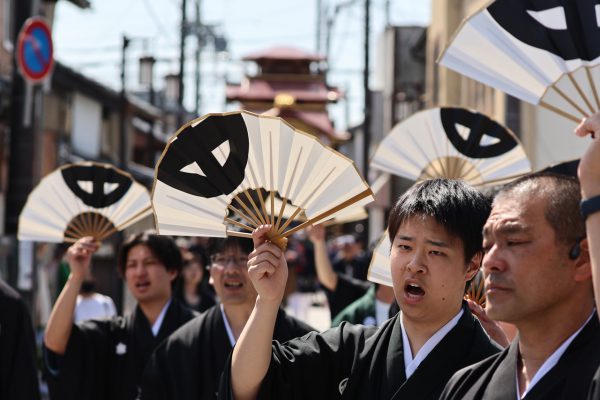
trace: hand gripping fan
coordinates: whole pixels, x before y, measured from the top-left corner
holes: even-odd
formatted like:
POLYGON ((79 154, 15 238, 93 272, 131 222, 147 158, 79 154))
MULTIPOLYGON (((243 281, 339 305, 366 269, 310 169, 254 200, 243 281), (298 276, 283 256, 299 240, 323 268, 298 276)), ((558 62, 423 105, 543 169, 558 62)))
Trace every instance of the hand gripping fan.
POLYGON ((62 166, 42 179, 36 188, 31 192, 19 218, 18 239, 23 240, 47 242, 73 242, 84 236, 91 236, 100 241, 117 231, 121 230, 150 215, 152 211, 149 194, 145 187, 133 180, 131 175, 111 165, 91 162, 83 162, 62 166))
POLYGON ((577 123, 583 118, 600 110, 600 6, 596 0, 497 0, 466 19, 459 28, 439 60, 442 65, 525 101, 542 106, 577 123))
POLYGON ((419 112, 396 125, 380 143, 371 161, 371 167, 412 180, 417 181, 441 177, 453 179, 462 179, 474 186, 494 185, 531 171, 529 160, 515 135, 497 122, 482 114, 462 108, 443 107, 430 109, 419 112))
POLYGON ((157 165, 152 196, 157 228, 160 233, 170 235, 224 237, 228 235, 251 237, 251 232, 260 224, 271 224, 273 228, 269 235, 272 241, 283 247, 287 236, 309 224, 316 223, 333 215, 348 206, 373 200, 372 192, 360 175, 352 161, 321 143, 313 136, 297 130, 280 118, 258 115, 243 111, 221 114, 210 114, 185 124, 168 143, 157 165), (306 217, 305 221, 290 229, 290 225, 302 212, 306 217), (282 216, 288 208, 294 209, 287 219, 282 216), (279 208, 275 208, 276 198, 281 199, 279 208))

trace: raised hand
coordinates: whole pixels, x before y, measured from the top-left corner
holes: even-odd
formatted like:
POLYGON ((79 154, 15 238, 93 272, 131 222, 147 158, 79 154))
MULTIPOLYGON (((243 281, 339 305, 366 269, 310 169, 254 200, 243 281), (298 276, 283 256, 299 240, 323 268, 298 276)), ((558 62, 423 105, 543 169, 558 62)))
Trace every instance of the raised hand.
POLYGON ((579 167, 578 173, 582 188, 582 194, 584 198, 592 197, 600 194, 600 112, 590 117, 583 120, 580 125, 576 128, 575 133, 580 137, 591 135, 592 141, 581 159, 579 167))
POLYGON ((248 272, 251 280, 259 296, 260 300, 279 304, 282 300, 286 285, 288 274, 287 264, 282 250, 276 245, 268 241, 268 234, 272 225, 261 225, 253 232, 254 250, 249 256, 248 267, 248 272))
POLYGON ((321 225, 312 225, 307 228, 306 227, 306 232, 310 241, 314 244, 318 242, 324 242, 325 240, 325 228, 321 225))
POLYGON ((92 255, 98 250, 99 246, 98 242, 92 237, 88 236, 80 239, 68 248, 66 255, 67 260, 71 269, 71 274, 76 278, 83 280, 88 272, 91 261, 92 255))

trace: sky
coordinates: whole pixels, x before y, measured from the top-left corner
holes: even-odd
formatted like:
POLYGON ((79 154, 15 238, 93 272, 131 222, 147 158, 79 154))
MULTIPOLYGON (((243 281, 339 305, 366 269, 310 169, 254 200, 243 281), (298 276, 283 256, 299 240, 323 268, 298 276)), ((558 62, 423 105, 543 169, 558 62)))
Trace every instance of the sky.
MULTIPOLYGON (((133 39, 127 52, 127 90, 139 89, 138 76, 138 58, 143 55, 152 55, 159 60, 155 67, 155 88, 160 89, 163 85, 163 76, 169 73, 177 73, 179 60, 179 33, 182 0, 91 0, 92 9, 82 10, 66 1, 57 1, 53 30, 55 55, 57 60, 87 76, 115 89, 120 90, 121 43, 123 34, 133 39)), ((222 112, 236 108, 225 104, 224 88, 226 82, 238 83, 249 67, 240 60, 245 54, 275 46, 292 46, 311 51, 316 51, 317 0, 200 0, 202 24, 214 25, 228 40, 228 53, 215 53, 210 45, 204 48, 201 57, 201 99, 200 115, 210 112, 222 112)), ((336 4, 348 3, 336 16, 332 32, 329 83, 345 91, 346 100, 329 107, 337 129, 343 130, 362 121, 364 100, 362 84, 364 30, 363 25, 364 2, 355 0, 320 0, 325 9, 333 10, 336 4)), ((428 25, 430 18, 430 0, 389 0, 389 20, 392 25, 428 25)), ((386 24, 386 0, 371 0, 371 82, 375 69, 376 43, 386 24)), ((194 110, 195 89, 194 72, 195 38, 190 36, 186 44, 185 91, 184 103, 189 109, 194 110)), ((188 0, 188 19, 195 19, 195 0, 188 0)))

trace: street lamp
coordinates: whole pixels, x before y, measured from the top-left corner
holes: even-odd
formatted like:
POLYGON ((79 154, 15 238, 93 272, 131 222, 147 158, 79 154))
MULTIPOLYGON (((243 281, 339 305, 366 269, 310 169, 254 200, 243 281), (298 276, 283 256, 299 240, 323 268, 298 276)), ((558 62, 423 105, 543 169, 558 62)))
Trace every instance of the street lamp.
POLYGON ((152 56, 144 56, 139 59, 139 81, 141 85, 148 87, 149 91, 149 100, 150 104, 154 105, 155 101, 154 97, 153 72, 154 64, 156 63, 156 59, 152 56))

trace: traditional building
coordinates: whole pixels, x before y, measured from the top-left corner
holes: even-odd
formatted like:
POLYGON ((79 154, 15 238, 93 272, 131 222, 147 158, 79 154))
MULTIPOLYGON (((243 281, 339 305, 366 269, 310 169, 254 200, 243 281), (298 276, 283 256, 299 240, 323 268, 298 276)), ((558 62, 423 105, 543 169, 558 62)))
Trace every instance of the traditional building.
POLYGON ((316 136, 328 144, 336 145, 349 139, 350 135, 346 132, 337 131, 328 114, 327 105, 336 102, 342 97, 338 88, 327 85, 323 64, 325 57, 289 47, 276 47, 244 56, 243 60, 256 67, 256 74, 247 73, 240 84, 228 84, 226 90, 227 102, 240 102, 240 109, 281 117, 297 128, 316 136))

